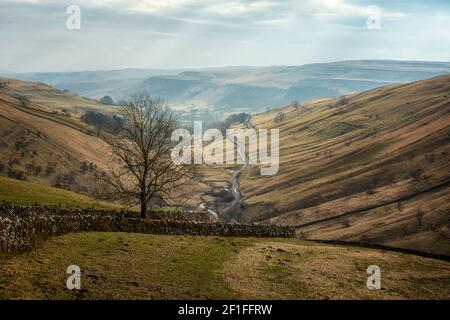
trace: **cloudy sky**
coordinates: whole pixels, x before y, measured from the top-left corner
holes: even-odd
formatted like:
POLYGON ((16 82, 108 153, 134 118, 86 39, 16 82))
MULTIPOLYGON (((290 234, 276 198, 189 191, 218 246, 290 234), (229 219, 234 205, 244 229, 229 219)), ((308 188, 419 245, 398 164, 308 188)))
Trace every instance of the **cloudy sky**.
POLYGON ((117 69, 134 67, 143 68, 192 68, 239 65, 299 65, 307 63, 355 59, 450 60, 450 1, 388 0, 223 0, 0 0, 0 70, 19 72, 117 69), (69 30, 66 25, 70 16, 67 12, 68 5, 77 5, 81 11, 81 29, 69 30), (380 29, 376 26, 378 7, 380 14, 380 29))

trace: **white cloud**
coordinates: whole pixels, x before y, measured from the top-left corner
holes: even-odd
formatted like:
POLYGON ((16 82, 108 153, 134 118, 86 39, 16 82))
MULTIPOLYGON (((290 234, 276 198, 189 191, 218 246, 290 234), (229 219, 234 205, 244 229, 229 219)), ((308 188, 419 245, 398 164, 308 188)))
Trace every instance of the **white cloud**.
MULTIPOLYGON (((360 17, 368 17, 371 13, 370 6, 366 6, 349 3, 344 0, 322 0, 318 1, 311 1, 310 4, 315 9, 313 15, 320 20, 341 18, 360 17)), ((390 11, 385 9, 380 8, 382 18, 390 18, 392 19, 405 17, 407 15, 405 13, 401 12, 390 11)))
POLYGON ((266 19, 258 20, 253 23, 256 25, 268 26, 275 27, 282 27, 291 24, 292 20, 292 18, 287 16, 282 16, 284 17, 270 19, 266 19))
POLYGON ((256 1, 248 3, 244 3, 237 1, 221 1, 223 2, 213 4, 208 6, 205 11, 207 11, 226 16, 236 16, 265 11, 271 8, 276 5, 274 2, 266 1, 256 1))
POLYGON ((191 4, 194 2, 191 0, 163 0, 165 1, 157 0, 137 0, 129 4, 127 8, 129 11, 133 11, 145 13, 161 13, 179 9, 191 4))
POLYGON ((0 0, 0 35, 4 43, 8 43, 8 50, 0 51, 0 68, 18 71, 83 69, 114 69, 131 66, 164 68, 254 64, 258 65, 277 64, 288 64, 292 65, 310 62, 368 58, 431 60, 448 60, 450 51, 449 15, 445 3, 425 4, 419 0, 402 1, 396 0, 379 2, 383 20, 381 32, 365 32, 368 4, 377 4, 378 1, 335 0, 66 0, 0 0), (81 7, 83 20, 81 32, 70 32, 65 27, 66 14, 65 6, 76 3, 81 7), (409 18, 390 22, 405 16, 409 18))
POLYGON ((0 0, 0 4, 2 2, 6 3, 10 2, 8 3, 30 3, 35 4, 41 2, 38 0, 0 0))

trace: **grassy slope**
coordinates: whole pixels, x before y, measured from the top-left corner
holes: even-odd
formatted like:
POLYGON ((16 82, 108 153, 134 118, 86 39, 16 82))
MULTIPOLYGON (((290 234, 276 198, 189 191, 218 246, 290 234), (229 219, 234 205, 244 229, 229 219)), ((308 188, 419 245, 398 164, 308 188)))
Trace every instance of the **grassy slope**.
POLYGON ((26 107, 22 106, 19 100, 7 93, 0 91, 0 145, 2 149, 0 156, 0 175, 8 175, 12 177, 19 177, 15 175, 11 175, 11 171, 22 172, 27 180, 51 186, 60 186, 78 192, 87 192, 95 186, 95 169, 81 171, 82 162, 92 163, 99 168, 105 168, 109 160, 107 144, 101 139, 88 133, 89 128, 76 118, 67 117, 53 113, 48 107, 32 102, 26 107), (35 171, 35 167, 40 167, 40 172, 35 171), (66 179, 67 175, 74 179, 66 179))
POLYGON ((0 95, 0 114, 6 124, 2 124, 2 129, 7 127, 8 120, 10 126, 15 128, 20 127, 28 131, 29 134, 37 133, 43 138, 38 142, 43 143, 51 144, 53 148, 60 148, 76 157, 85 158, 86 160, 101 164, 106 161, 105 154, 107 151, 107 146, 104 141, 96 137, 87 134, 89 128, 84 124, 74 119, 65 119, 53 114, 41 110, 40 105, 33 103, 27 108, 20 107, 20 101, 9 94, 1 92, 0 95))
POLYGON ((101 201, 68 191, 36 184, 3 177, 0 177, 0 202, 5 201, 9 203, 23 205, 37 204, 42 205, 61 205, 61 207, 70 209, 81 208, 90 208, 116 210, 120 209, 120 207, 116 205, 101 201))
MULTIPOLYGON (((54 106, 59 104, 59 100, 68 94, 47 88, 36 90, 40 92, 44 90, 48 105, 32 101, 24 108, 20 100, 11 95, 18 84, 27 88, 38 84, 11 80, 7 88, 0 92, 0 146, 2 150, 0 154, 0 175, 19 178, 15 175, 11 175, 11 171, 24 173, 26 180, 50 186, 56 186, 76 192, 91 194, 101 187, 95 175, 97 169, 82 170, 81 166, 83 162, 93 163, 98 169, 103 169, 110 165, 109 148, 105 142, 91 133, 92 129, 74 116, 68 116, 54 110, 54 106), (49 165, 55 168, 50 172, 46 172, 49 165), (38 174, 33 170, 39 166, 41 170, 38 174)), ((186 204, 194 206, 200 202, 199 197, 194 195, 186 204)), ((76 102, 68 98, 64 106, 77 106, 76 102)), ((203 186, 193 186, 194 191, 203 186)), ((98 103, 97 107, 106 108, 98 103)))
POLYGON ((258 128, 280 128, 280 173, 270 177, 261 177, 258 171, 249 167, 245 169, 241 179, 245 207, 244 220, 298 225, 312 223, 298 229, 299 235, 306 238, 337 239, 372 242, 438 253, 450 254, 450 226, 449 222, 450 202, 448 163, 450 159, 450 148, 448 137, 450 133, 450 117, 449 108, 450 76, 442 76, 427 80, 376 89, 342 98, 319 101, 305 104, 297 109, 290 107, 282 109, 286 114, 286 121, 276 124, 273 120, 278 110, 253 116, 251 121, 258 128))
POLYGON ((297 240, 176 236, 165 236, 117 233, 82 233, 53 238, 42 248, 35 252, 19 255, 9 259, 0 260, 0 298, 17 299, 226 299, 234 298, 291 299, 431 299, 447 299, 450 293, 450 263, 446 262, 397 253, 391 253, 375 250, 315 244, 297 240), (377 264, 382 272, 382 290, 376 291, 366 289, 366 267, 377 264), (81 290, 70 291, 65 286, 67 277, 66 270, 68 265, 78 264, 82 271, 81 290))

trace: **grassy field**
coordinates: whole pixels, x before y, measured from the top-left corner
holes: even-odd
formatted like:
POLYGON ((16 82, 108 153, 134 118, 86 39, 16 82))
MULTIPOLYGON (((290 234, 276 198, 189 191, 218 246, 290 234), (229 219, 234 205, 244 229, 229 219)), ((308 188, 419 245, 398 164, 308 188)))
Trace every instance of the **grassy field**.
POLYGON ((450 295, 450 263, 409 255, 369 249, 342 247, 287 239, 198 237, 188 236, 167 236, 119 233, 79 233, 53 238, 45 245, 36 251, 0 260, 0 298, 5 299, 232 299, 448 299, 450 295), (81 290, 70 291, 66 288, 67 266, 75 264, 81 267, 81 290), (367 267, 374 264, 381 268, 381 290, 370 290, 366 288, 367 267))
POLYGON ((4 201, 12 204, 27 205, 35 204, 36 203, 40 205, 59 205, 63 208, 71 209, 80 208, 84 209, 89 208, 94 208, 102 210, 118 210, 122 207, 116 205, 101 201, 82 195, 72 192, 60 189, 45 186, 38 184, 12 179, 4 177, 0 177, 0 202, 4 201))

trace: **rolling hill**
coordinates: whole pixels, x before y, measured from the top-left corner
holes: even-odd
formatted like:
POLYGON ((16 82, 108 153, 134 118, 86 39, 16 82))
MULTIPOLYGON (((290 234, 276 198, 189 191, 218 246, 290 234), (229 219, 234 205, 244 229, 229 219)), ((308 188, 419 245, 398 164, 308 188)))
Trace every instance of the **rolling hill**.
POLYGON ((171 70, 149 69, 130 69, 115 70, 95 71, 59 72, 46 72, 24 73, 0 73, 7 77, 23 80, 29 82, 43 82, 61 90, 69 90, 80 95, 97 99, 103 97, 105 92, 109 92, 126 87, 130 87, 152 76, 167 75, 177 74, 185 70, 171 70))
POLYGON ((241 190, 243 197, 241 221, 296 225, 299 237, 307 239, 338 240, 379 244, 450 255, 450 171, 448 166, 450 158, 450 76, 441 76, 430 79, 406 84, 383 87, 334 99, 327 99, 278 109, 252 116, 251 123, 258 128, 278 128, 280 132, 280 170, 275 176, 260 176, 256 167, 244 167, 241 177, 241 190), (274 118, 280 112, 284 113, 285 119, 276 124, 274 118))
POLYGON ((145 90, 156 96, 161 97, 177 109, 186 110, 193 106, 224 114, 243 111, 254 112, 289 103, 294 100, 304 101, 309 99, 333 97, 396 83, 404 83, 450 73, 450 62, 374 60, 356 60, 336 62, 309 64, 298 66, 278 66, 258 67, 242 66, 214 68, 172 70, 142 69, 131 69, 104 71, 69 72, 51 73, 29 73, 8 75, 21 80, 44 82, 62 90, 66 89, 82 95, 97 99, 107 94, 117 99, 132 92, 145 90))
MULTIPOLYGON (((0 175, 66 189, 78 192, 93 193, 96 188, 96 177, 97 169, 106 167, 108 160, 108 146, 102 139, 94 135, 94 130, 69 113, 64 113, 52 107, 60 101, 62 97, 66 98, 65 93, 55 96, 55 101, 49 94, 49 102, 47 106, 40 102, 35 102, 33 96, 27 95, 26 99, 16 95, 16 81, 12 90, 9 81, 8 87, 0 90, 0 143, 2 150, 0 157, 0 175)), ((67 108, 72 107, 74 102, 70 97, 65 100, 67 108)), ((20 86, 28 88, 31 84, 20 82, 20 86)))
MULTIPOLYGON (((101 104, 70 93, 62 92, 43 84, 26 82, 12 79, 0 78, 0 83, 6 82, 7 86, 0 89, 0 145, 2 149, 0 156, 0 176, 5 176, 16 179, 28 181, 48 186, 60 188, 96 197, 104 190, 104 186, 98 176, 102 170, 111 165, 110 150, 106 142, 97 134, 97 130, 80 120, 79 114, 86 110, 97 110, 103 112, 116 111, 115 107, 101 104)), ((200 203, 199 197, 194 196, 187 201, 187 205, 196 206, 200 203)), ((193 186, 193 190, 201 189, 205 187, 201 185, 193 186)))
MULTIPOLYGON (((298 66, 245 67, 190 70, 173 75, 167 75, 153 76, 124 91, 140 91, 145 90, 156 96, 162 97, 174 106, 182 109, 192 105, 198 108, 209 108, 217 112, 225 113, 245 111, 250 112, 260 111, 266 108, 289 103, 295 100, 302 101, 319 98, 335 97, 341 95, 396 83, 400 83, 423 79, 450 72, 450 63, 442 62, 396 61, 378 60, 363 60, 313 64, 298 66)), ((112 95, 125 92, 120 90, 111 93, 112 95)))
POLYGON ((16 79, 0 77, 0 83, 6 83, 7 85, 5 91, 10 95, 17 98, 27 99, 39 105, 44 106, 52 111, 60 111, 64 110, 67 113, 78 115, 82 114, 87 110, 96 110, 113 112, 117 109, 114 106, 102 104, 95 100, 86 98, 73 93, 60 90, 44 83, 37 82, 21 81, 16 79))

